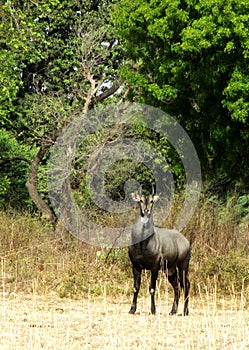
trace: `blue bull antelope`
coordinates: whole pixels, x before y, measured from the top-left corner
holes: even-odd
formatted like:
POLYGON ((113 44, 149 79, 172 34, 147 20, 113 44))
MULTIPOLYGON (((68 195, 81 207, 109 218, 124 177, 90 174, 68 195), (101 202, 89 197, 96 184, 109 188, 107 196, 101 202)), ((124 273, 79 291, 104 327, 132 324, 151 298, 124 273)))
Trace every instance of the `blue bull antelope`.
POLYGON ((137 299, 141 282, 141 273, 143 269, 151 270, 151 281, 149 289, 151 296, 151 313, 156 314, 155 297, 156 282, 159 270, 162 268, 174 290, 174 300, 170 314, 174 316, 177 312, 181 289, 184 291, 184 302, 183 315, 188 315, 189 311, 188 307, 190 283, 188 277, 188 272, 190 256, 190 242, 178 231, 155 227, 153 221, 153 206, 159 197, 153 193, 150 195, 142 195, 141 188, 139 194, 133 193, 131 198, 139 204, 140 213, 133 226, 131 237, 131 244, 129 247, 129 255, 132 265, 134 280, 134 293, 133 300, 129 314, 135 314, 137 307, 137 299))

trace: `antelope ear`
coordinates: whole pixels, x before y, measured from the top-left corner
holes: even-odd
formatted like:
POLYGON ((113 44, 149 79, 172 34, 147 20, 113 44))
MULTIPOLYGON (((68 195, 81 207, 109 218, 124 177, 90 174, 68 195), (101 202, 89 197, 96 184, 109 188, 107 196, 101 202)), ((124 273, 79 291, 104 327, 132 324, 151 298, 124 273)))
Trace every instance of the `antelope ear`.
POLYGON ((131 193, 132 198, 135 202, 139 202, 140 200, 140 196, 136 193, 131 193))
POLYGON ((155 202, 159 200, 159 195, 154 195, 153 198, 154 203, 155 202))

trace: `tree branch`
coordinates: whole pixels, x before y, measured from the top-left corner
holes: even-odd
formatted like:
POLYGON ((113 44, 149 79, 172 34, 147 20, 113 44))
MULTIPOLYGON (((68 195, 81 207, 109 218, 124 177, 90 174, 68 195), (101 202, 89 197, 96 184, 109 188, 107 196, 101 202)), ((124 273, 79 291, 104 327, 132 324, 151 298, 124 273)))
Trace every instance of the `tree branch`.
POLYGON ((110 88, 106 90, 101 94, 97 96, 97 100, 98 102, 102 101, 115 93, 120 87, 123 84, 124 80, 125 79, 119 78, 110 88))

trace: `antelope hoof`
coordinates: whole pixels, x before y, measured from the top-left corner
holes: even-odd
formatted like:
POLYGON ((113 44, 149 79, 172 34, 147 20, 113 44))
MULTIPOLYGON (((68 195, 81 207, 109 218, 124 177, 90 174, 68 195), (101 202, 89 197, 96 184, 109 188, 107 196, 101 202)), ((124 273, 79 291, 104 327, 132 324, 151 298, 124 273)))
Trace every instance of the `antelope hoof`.
POLYGON ((137 309, 131 308, 129 312, 129 314, 135 314, 136 310, 137 309))
POLYGON ((151 308, 151 314, 154 315, 156 314, 156 308, 151 308))
POLYGON ((176 315, 177 312, 174 310, 170 310, 172 311, 168 314, 172 316, 175 315, 176 315))

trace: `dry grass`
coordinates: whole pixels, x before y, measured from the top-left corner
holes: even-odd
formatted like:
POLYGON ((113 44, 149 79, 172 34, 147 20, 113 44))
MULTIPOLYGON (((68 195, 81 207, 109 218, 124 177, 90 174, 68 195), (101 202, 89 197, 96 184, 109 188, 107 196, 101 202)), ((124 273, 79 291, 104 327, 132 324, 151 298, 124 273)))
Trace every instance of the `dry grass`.
POLYGON ((149 314, 149 297, 140 297, 138 315, 128 315, 130 300, 124 297, 112 299, 104 296, 97 298, 92 297, 90 291, 88 298, 78 301, 67 299, 60 299, 52 294, 42 297, 37 295, 11 294, 7 296, 2 293, 0 305, 1 321, 0 349, 9 350, 67 349, 71 350, 88 349, 130 349, 143 349, 148 348, 156 350, 165 349, 218 349, 242 349, 249 349, 249 312, 244 307, 243 295, 239 298, 232 297, 224 299, 217 299, 215 294, 200 295, 191 299, 191 313, 189 317, 175 316, 169 316, 168 311, 172 300, 167 295, 159 296, 157 302, 157 314, 153 316, 149 314))

